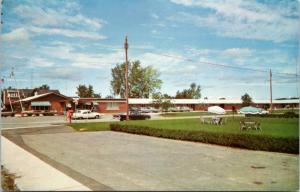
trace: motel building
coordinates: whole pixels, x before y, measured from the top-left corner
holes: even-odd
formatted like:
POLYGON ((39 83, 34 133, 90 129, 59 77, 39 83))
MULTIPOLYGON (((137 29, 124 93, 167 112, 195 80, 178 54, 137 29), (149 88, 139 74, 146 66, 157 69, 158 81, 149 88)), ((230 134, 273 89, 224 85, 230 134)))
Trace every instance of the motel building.
POLYGON ((2 110, 2 114, 8 114, 8 116, 16 114, 29 115, 43 114, 48 115, 61 115, 65 114, 66 110, 71 107, 73 102, 72 98, 63 95, 57 92, 50 92, 39 94, 36 92, 34 96, 24 97, 19 97, 20 91, 10 91, 3 95, 3 99, 4 109, 2 110))
MULTIPOLYGON (((22 97, 20 97, 22 91, 18 90, 7 90, 2 92, 2 96, 4 107, 1 114, 9 113, 16 114, 25 114, 30 115, 34 114, 53 115, 64 115, 68 109, 78 110, 79 109, 87 109, 102 113, 115 113, 126 112, 126 99, 116 99, 94 98, 87 98, 69 97, 61 94, 57 91, 48 90, 48 92, 36 92, 25 95, 24 92, 25 88, 23 91, 22 97)), ((228 111, 233 109, 238 110, 241 108, 242 103, 242 99, 227 99, 224 98, 220 99, 169 99, 173 107, 188 107, 194 111, 206 111, 208 107, 216 105, 221 107, 228 111)), ((129 98, 129 107, 134 107, 138 108, 145 107, 150 107, 159 108, 158 104, 156 104, 154 99, 140 98, 129 98)), ((290 108, 299 108, 299 99, 285 99, 283 100, 273 100, 273 109, 290 108)), ((253 100, 252 106, 267 109, 270 105, 270 100, 253 100)))
MULTIPOLYGON (((90 98, 73 98, 73 102, 76 103, 72 105, 73 109, 87 109, 103 113, 113 113, 126 112, 126 99, 112 99, 90 98)), ((238 111, 241 108, 242 102, 240 99, 233 100, 221 99, 170 99, 171 104, 173 104, 173 107, 188 107, 195 111, 206 111, 208 107, 216 105, 221 107, 230 112, 233 108, 238 111)), ((129 98, 129 107, 134 107, 138 108, 145 107, 150 107, 159 108, 154 99, 134 98, 129 98)), ((288 99, 286 100, 273 100, 273 108, 277 109, 286 108, 299 108, 299 99, 288 99)), ((270 105, 270 100, 253 100, 252 106, 267 109, 270 105)))

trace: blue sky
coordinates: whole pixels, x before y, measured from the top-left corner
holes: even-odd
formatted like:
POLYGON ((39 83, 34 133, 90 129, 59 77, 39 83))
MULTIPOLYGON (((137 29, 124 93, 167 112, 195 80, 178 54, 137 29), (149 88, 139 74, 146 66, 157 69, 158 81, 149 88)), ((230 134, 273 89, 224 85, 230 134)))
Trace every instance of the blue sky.
POLYGON ((79 0, 53 0, 49 1, 35 0, 5 0, 3 6, 3 22, 1 40, 1 77, 8 77, 12 66, 17 80, 6 78, 4 87, 33 87, 48 83, 52 89, 59 89, 61 93, 71 96, 75 95, 76 87, 80 84, 93 85, 95 91, 103 96, 110 95, 111 68, 125 60, 123 47, 125 36, 128 35, 129 45, 128 55, 130 60, 140 60, 143 66, 151 65, 160 72, 160 77, 163 81, 161 92, 175 95, 176 91, 186 89, 193 81, 202 87, 202 97, 216 98, 220 97, 233 98, 239 98, 246 92, 256 99, 269 99, 269 68, 273 71, 273 98, 299 96, 298 80, 294 74, 299 71, 299 2, 284 0, 252 1, 226 0, 213 1, 199 0, 79 0), (225 66, 257 69, 258 71, 245 70, 225 66), (213 63, 226 65, 223 67, 206 63, 213 63))

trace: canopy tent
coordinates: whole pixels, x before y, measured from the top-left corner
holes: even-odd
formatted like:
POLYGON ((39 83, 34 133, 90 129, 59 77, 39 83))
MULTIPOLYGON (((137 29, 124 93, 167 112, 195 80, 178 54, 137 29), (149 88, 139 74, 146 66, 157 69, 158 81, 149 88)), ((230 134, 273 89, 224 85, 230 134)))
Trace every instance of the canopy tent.
POLYGON ((218 114, 225 114, 226 113, 224 109, 218 106, 210 106, 212 107, 208 107, 208 112, 218 114))
POLYGON ((262 113, 262 109, 254 107, 248 106, 249 107, 244 107, 240 109, 240 113, 245 114, 258 114, 262 113))

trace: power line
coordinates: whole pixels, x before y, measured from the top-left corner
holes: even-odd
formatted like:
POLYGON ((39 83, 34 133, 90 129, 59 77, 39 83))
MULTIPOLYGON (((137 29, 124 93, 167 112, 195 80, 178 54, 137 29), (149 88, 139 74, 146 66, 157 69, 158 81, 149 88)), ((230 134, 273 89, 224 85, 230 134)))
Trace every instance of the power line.
MULTIPOLYGON (((161 56, 171 58, 180 60, 195 63, 197 63, 209 65, 216 66, 216 67, 229 68, 241 70, 245 70, 252 71, 256 72, 269 73, 269 70, 257 69, 246 67, 234 66, 225 64, 217 63, 202 61, 197 61, 193 59, 176 56, 167 54, 157 53, 152 51, 148 51, 146 52, 161 56)), ((297 78, 299 77, 298 73, 297 72, 294 74, 290 73, 276 72, 272 71, 272 74, 288 76, 293 76, 297 78)), ((102 44, 97 44, 99 45, 103 48, 105 49, 116 50, 121 50, 121 48, 118 48, 102 44)), ((133 47, 130 49, 143 50, 147 49, 149 48, 137 47, 133 47)))
MULTIPOLYGON (((261 72, 265 73, 270 72, 267 70, 257 69, 244 67, 234 66, 224 64, 216 63, 201 61, 196 61, 192 59, 180 57, 172 55, 164 54, 162 54, 151 52, 150 53, 158 55, 167 57, 181 60, 190 62, 204 64, 216 66, 218 67, 229 68, 244 70, 254 71, 257 72, 261 72)), ((300 76, 296 73, 296 74, 287 73, 275 72, 271 72, 274 74, 283 75, 287 75, 296 77, 300 76)))

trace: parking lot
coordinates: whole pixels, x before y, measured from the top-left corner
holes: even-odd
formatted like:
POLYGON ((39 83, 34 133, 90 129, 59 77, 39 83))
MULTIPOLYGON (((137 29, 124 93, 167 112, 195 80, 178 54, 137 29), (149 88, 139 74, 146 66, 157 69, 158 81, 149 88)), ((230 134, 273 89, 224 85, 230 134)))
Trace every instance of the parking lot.
POLYGON ((286 154, 245 150, 198 143, 179 141, 136 135, 107 131, 101 132, 75 132, 65 126, 44 128, 26 129, 19 129, 12 134, 12 130, 5 130, 4 135, 15 141, 20 140, 19 145, 28 150, 44 161, 93 190, 272 190, 296 190, 298 186, 298 156, 286 154))

